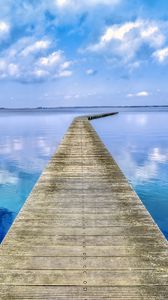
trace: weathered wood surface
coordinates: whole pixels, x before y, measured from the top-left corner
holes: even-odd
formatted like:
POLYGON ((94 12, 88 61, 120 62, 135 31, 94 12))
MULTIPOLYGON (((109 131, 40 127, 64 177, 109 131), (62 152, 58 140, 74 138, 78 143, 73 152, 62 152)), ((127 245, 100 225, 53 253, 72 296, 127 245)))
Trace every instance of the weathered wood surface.
POLYGON ((168 299, 168 247, 166 241, 140 200, 129 185, 126 179, 104 146, 86 118, 78 118, 73 121, 58 150, 49 163, 33 190, 3 243, 0 252, 0 299, 28 300, 32 299, 53 300, 81 299, 85 300, 120 299, 147 299, 151 300, 158 299, 168 299))

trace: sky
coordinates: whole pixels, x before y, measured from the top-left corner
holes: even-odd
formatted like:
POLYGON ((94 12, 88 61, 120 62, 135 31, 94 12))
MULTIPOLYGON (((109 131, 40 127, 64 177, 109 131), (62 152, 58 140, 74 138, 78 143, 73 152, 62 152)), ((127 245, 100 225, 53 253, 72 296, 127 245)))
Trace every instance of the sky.
POLYGON ((66 106, 119 105, 168 105, 168 86, 167 82, 168 74, 168 0, 38 0, 0 0, 0 107, 36 107, 43 106, 47 107, 66 106))

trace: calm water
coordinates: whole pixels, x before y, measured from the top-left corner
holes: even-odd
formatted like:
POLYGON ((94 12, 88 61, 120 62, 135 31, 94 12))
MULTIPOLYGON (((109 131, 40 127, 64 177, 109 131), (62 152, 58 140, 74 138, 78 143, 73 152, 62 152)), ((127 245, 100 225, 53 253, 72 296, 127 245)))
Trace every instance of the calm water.
POLYGON ((105 144, 124 173, 151 214, 165 236, 168 240, 168 112, 130 113, 120 113, 119 115, 93 121, 92 123, 105 144))
POLYGON ((26 199, 47 163, 49 159, 55 151, 63 135, 66 131, 74 116, 74 114, 32 113, 22 114, 24 113, 4 113, 0 113, 0 242, 3 239, 14 219, 24 203, 26 199))
MULTIPOLYGON (((51 112, 8 113, 4 112, 0 112, 0 240, 1 242, 10 227, 17 214, 23 205, 26 199, 47 163, 58 146, 63 135, 66 131, 73 118, 78 114, 84 113, 88 114, 89 110, 83 110, 71 111, 71 113, 51 112)), ((167 123, 168 113, 158 112, 160 113, 135 113, 123 112, 116 116, 93 121, 94 126, 135 189, 167 238, 168 238, 168 127, 167 123)), ((101 112, 99 110, 93 109, 91 113, 101 112)))

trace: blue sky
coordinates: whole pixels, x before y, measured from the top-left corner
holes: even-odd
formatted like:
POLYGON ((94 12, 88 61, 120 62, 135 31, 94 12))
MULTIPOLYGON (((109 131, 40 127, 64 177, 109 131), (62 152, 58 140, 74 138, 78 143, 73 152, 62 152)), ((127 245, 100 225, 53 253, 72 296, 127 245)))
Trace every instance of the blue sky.
POLYGON ((58 106, 93 105, 135 105, 168 104, 168 86, 167 82, 168 74, 168 1, 164 0, 38 0, 0 0, 0 106, 13 107, 58 106))

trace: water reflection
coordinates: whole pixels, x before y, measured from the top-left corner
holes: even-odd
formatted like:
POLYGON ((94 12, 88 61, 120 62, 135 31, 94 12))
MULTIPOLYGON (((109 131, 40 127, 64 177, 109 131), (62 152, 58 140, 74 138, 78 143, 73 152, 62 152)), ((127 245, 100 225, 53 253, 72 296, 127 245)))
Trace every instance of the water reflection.
MULTIPOLYGON (((121 113, 117 116, 95 120, 93 123, 96 129, 133 186, 167 238, 168 238, 168 136, 167 113, 130 113, 121 113)), ((2 240, 40 175, 52 154, 54 153, 75 114, 47 113, 29 113, 25 114, 9 113, 0 113, 0 241, 2 240)))
POLYGON ((167 121, 168 113, 160 112, 161 113, 150 112, 146 113, 121 113, 117 116, 97 120, 93 121, 93 124, 106 145, 134 188, 153 217, 166 237, 168 238, 168 128, 167 121))
POLYGON ((15 214, 11 212, 6 209, 0 209, 0 241, 2 241, 6 234, 6 233, 9 229, 15 217, 15 214))
POLYGON ((55 151, 63 135, 66 131, 70 123, 74 116, 74 114, 48 113, 29 113, 25 114, 9 113, 10 114, 4 113, 0 113, 0 242, 2 240, 23 204, 48 161, 55 151))

